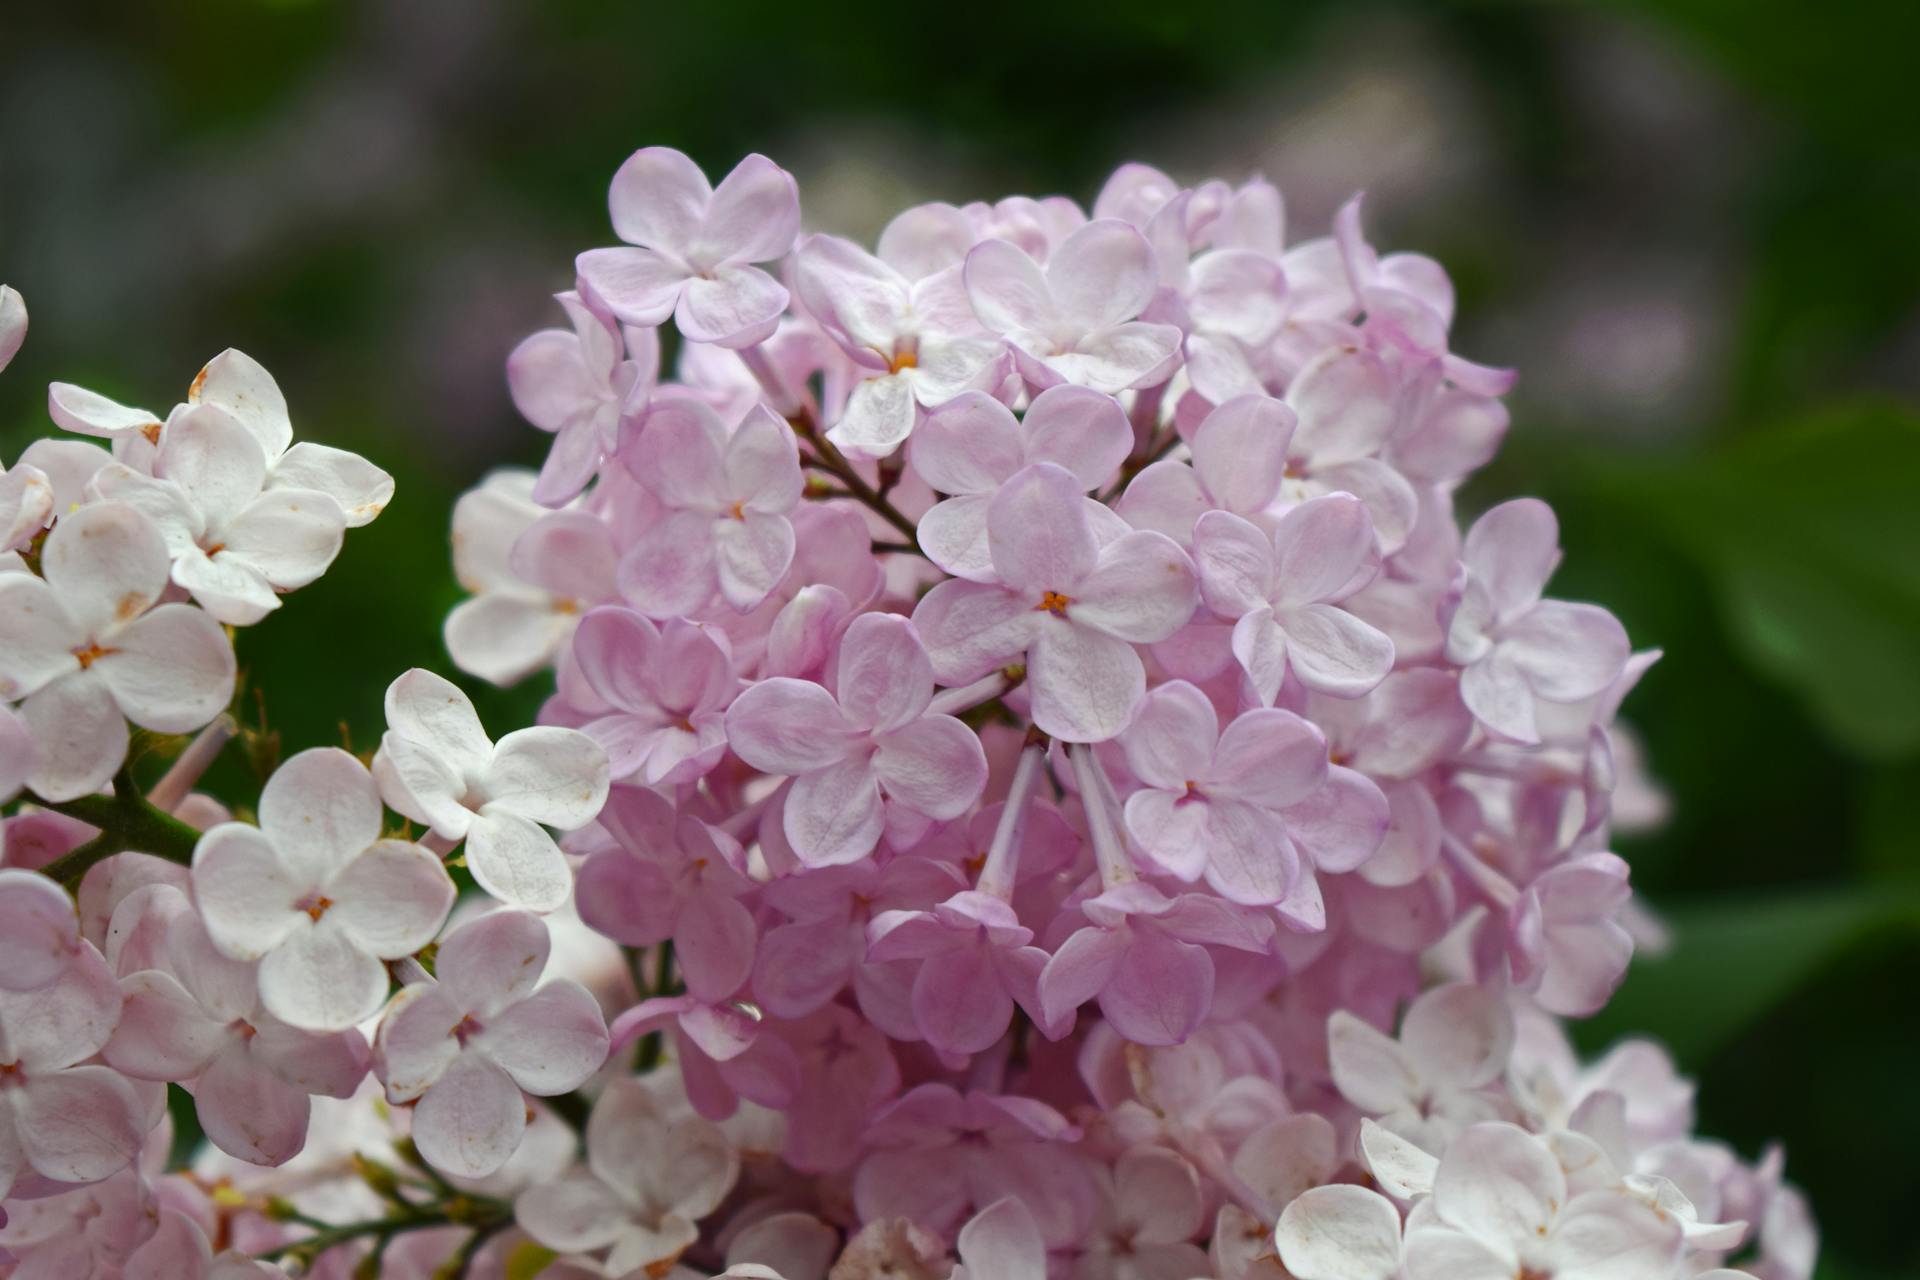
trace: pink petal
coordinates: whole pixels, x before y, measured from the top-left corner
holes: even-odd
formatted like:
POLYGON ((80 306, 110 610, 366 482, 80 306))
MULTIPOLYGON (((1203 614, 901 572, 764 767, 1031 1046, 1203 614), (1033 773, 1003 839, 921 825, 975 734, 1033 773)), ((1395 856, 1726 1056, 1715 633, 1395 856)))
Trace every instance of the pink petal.
MULTIPOLYGON (((411 954, 432 941, 455 901, 456 889, 439 859, 417 844, 385 838, 370 845, 325 887, 333 902, 326 919, 351 936, 356 944, 383 960, 411 954)), ((491 820, 484 816, 476 827, 491 820)))
MULTIPOLYGON (((997 400, 981 392, 965 392, 929 413, 915 432, 910 447, 911 464, 933 490, 952 495, 990 494, 1029 460, 1013 413, 997 400)), ((1033 419, 1029 408, 1029 431, 1033 419)))
POLYGON ((579 278, 622 322, 644 326, 658 325, 672 315, 692 271, 676 257, 642 248, 617 247, 591 250, 576 256, 575 267, 579 278))
POLYGON ((29 323, 27 310, 19 292, 11 287, 0 285, 0 370, 4 369, 21 348, 27 333, 29 323))
POLYGON ((1037 986, 1045 1022, 1060 1024, 1080 1006, 1097 997, 1112 979, 1130 943, 1130 935, 1124 930, 1087 927, 1075 931, 1056 951, 1043 970, 1037 986))
POLYGON ((485 914, 448 932, 441 940, 434 967, 441 988, 456 1010, 488 1017, 531 994, 546 968, 551 946, 548 930, 538 917, 525 911, 499 910, 485 914))
POLYGON ((1434 1205, 1442 1220, 1482 1240, 1514 1250, 1535 1248, 1567 1201, 1567 1183, 1560 1166, 1544 1143, 1512 1124, 1490 1123, 1469 1127, 1450 1144, 1435 1176, 1434 1205))
POLYGON ((1338 873, 1354 869, 1367 861, 1380 846, 1389 822, 1389 808, 1385 797, 1373 780, 1354 770, 1334 765, 1328 772, 1326 783, 1307 798, 1286 808, 1287 829, 1299 848, 1323 871, 1338 873))
POLYGON ((1203 948, 1167 937, 1154 929, 1139 929, 1099 999, 1101 1011, 1125 1039, 1141 1045, 1160 1046, 1182 1043, 1204 1020, 1212 1002, 1214 967, 1203 948))
POLYGON ((1002 587, 955 579, 938 584, 919 601, 911 617, 928 651, 938 681, 955 686, 972 681, 1020 656, 1029 646, 1041 619, 1027 599, 1002 587))
POLYGON ((792 562, 795 546, 793 527, 785 517, 749 510, 742 518, 715 521, 713 534, 716 567, 721 594, 736 610, 744 612, 756 606, 774 590, 792 562))
POLYGON ((808 867, 856 862, 871 853, 879 839, 884 821, 877 780, 870 761, 855 757, 797 777, 784 805, 783 829, 795 855, 808 867))
POLYGON ((1064 320, 1079 334, 1118 325, 1139 315, 1152 298, 1156 286, 1153 251, 1139 231, 1113 218, 1091 221, 1075 232, 1049 256, 1045 272, 1048 289, 1064 320))
POLYGON ((872 761, 872 772, 892 800, 936 820, 949 821, 964 815, 979 797, 987 782, 987 761, 978 736, 962 722, 949 716, 929 715, 875 739, 876 751, 872 761))
POLYGON ((1273 704, 1284 681, 1288 654, 1287 636, 1270 608, 1262 605, 1242 616, 1232 629, 1231 638, 1232 653, 1246 674, 1258 705, 1264 707, 1273 704))
POLYGON ((728 999, 746 982, 751 971, 757 931, 751 914, 738 901, 710 892, 690 897, 675 926, 676 947, 688 991, 699 999, 711 1002, 728 999))
POLYGON ((1230 799, 1221 799, 1210 805, 1208 853, 1206 873, 1208 884, 1230 901, 1257 907, 1282 902, 1299 875, 1299 860, 1283 825, 1272 811, 1230 799))
POLYGON ((312 442, 297 442, 274 461, 267 483, 267 490, 294 489, 316 491, 332 498, 341 509, 348 527, 355 528, 371 523, 392 499, 395 483, 389 474, 356 454, 312 442))
POLYGON ((1128 765, 1136 777, 1149 786, 1179 792, 1208 775, 1219 735, 1218 716, 1210 700, 1196 687, 1185 681, 1171 681, 1156 688, 1143 699, 1122 741, 1128 765))
POLYGON ((671 507, 715 514, 725 510, 734 499, 727 483, 728 434, 725 426, 710 408, 698 400, 676 397, 657 401, 646 414, 631 444, 623 444, 622 457, 633 477, 671 507))
POLYGON ((274 1016, 297 1028, 316 1031, 344 1031, 377 1013, 388 991, 388 975, 378 959, 359 947, 341 930, 309 928, 291 935, 262 960, 259 973, 262 1005, 274 1016))
POLYGON ((80 938, 73 900, 52 881, 21 869, 0 869, 0 990, 34 990, 50 984, 64 972, 79 948, 80 938))
POLYGON ((609 205, 615 232, 628 243, 666 249, 678 253, 690 249, 706 215, 714 193, 698 167, 685 155, 671 148, 651 147, 637 151, 621 165, 610 185, 609 205))
POLYGON ((1313 460, 1316 466, 1372 455, 1384 445, 1398 424, 1393 377, 1376 356, 1366 351, 1349 347, 1330 349, 1300 371, 1289 386, 1286 399, 1299 418, 1291 449, 1295 456, 1313 460))
POLYGON ((127 1166, 139 1151, 144 1131, 139 1103, 128 1082, 106 1066, 80 1066, 31 1080, 14 1103, 13 1128, 26 1164, 42 1176, 60 1182, 91 1182, 103 1179, 127 1166))
POLYGON ((1216 504, 1228 511, 1251 516, 1260 512, 1278 497, 1286 465, 1286 449, 1294 427, 1294 413, 1283 403, 1265 395, 1239 396, 1219 406, 1202 422, 1192 437, 1194 471, 1216 504))
POLYGON ((816 683, 777 676, 750 686, 736 698, 726 713, 726 732, 733 749, 749 766, 771 773, 799 775, 827 768, 844 759, 864 735, 841 710, 831 693, 816 683))
POLYGON ((293 755, 276 770, 263 788, 258 807, 260 828, 295 879, 321 884, 351 863, 380 837, 382 811, 376 783, 358 759, 338 748, 313 748, 293 755))
POLYGON ((879 734, 898 729, 920 718, 932 696, 933 670, 924 647, 910 620, 899 615, 871 613, 856 618, 842 638, 835 686, 840 706, 853 721, 879 734))
POLYGON ((1016 1199, 1008 1198, 998 1201, 971 1219, 959 1233, 957 1248, 970 1280, 1046 1280, 1047 1272, 1045 1243, 1030 1211, 1016 1199))
POLYGON ((1273 542, 1276 561, 1274 602, 1278 605, 1296 605, 1339 598, 1365 582, 1356 581, 1375 552, 1374 532, 1366 505, 1348 494, 1333 494, 1308 500, 1288 512, 1274 529, 1273 542))
POLYGON ((1267 255, 1216 248, 1194 260, 1186 293, 1188 309, 1196 329, 1225 334, 1254 347, 1272 341, 1286 320, 1286 276, 1277 261, 1267 255))
POLYGON ((196 1076, 210 1064, 228 1042, 226 1025, 211 1018, 176 979, 162 971, 149 970, 128 975, 121 984, 125 1006, 102 1053, 107 1064, 135 1078, 166 1081, 186 1081, 196 1076))
POLYGON ((254 359, 231 347, 212 359, 195 378, 189 390, 189 402, 196 405, 216 406, 235 418, 253 434, 267 457, 274 460, 287 450, 292 434, 285 398, 269 372, 254 359))
POLYGON ((1214 507, 1194 469, 1183 462, 1163 460, 1151 464, 1134 477, 1114 508, 1133 528, 1161 532, 1187 548, 1193 545, 1196 522, 1214 507))
POLYGON ((302 1150, 307 1135, 310 1107, 308 1094, 284 1082, 237 1043, 219 1056, 199 1079, 196 1091, 197 1113, 210 1141, 228 1154, 257 1165, 280 1165, 302 1150))
POLYGON ((1408 1009, 1400 1034, 1401 1043, 1417 1064, 1424 1081, 1452 1088, 1477 1088, 1491 1083, 1505 1070, 1514 1035, 1513 1018, 1501 996, 1468 983, 1453 983, 1427 991, 1408 1009))
POLYGON ((990 500, 986 494, 967 494, 937 503, 920 518, 915 537, 923 552, 940 568, 950 574, 973 582, 992 583, 997 581, 988 539, 987 518, 990 500))
POLYGON ((1210 793, 1238 798, 1270 808, 1281 808, 1303 799, 1321 786, 1327 775, 1327 743, 1316 727, 1288 711, 1259 708, 1242 713, 1221 733, 1208 775, 1210 793))
POLYGON ((1302 684, 1315 691, 1338 697, 1359 697, 1376 687, 1393 668, 1394 648, 1391 638, 1342 608, 1327 604, 1312 604, 1287 608, 1279 617, 1287 634, 1288 662, 1302 684))
POLYGON ((1200 516, 1192 531, 1194 561, 1197 566, 1202 594, 1208 607, 1228 618, 1237 619, 1269 603, 1275 588, 1276 558, 1272 539, 1247 521, 1226 511, 1209 511, 1200 516))
POLYGON ((1283 1263, 1298 1280, 1392 1280, 1399 1272, 1401 1248, 1399 1211, 1383 1196, 1365 1188, 1345 1184, 1310 1188, 1286 1206, 1277 1224, 1276 1243, 1283 1263))
POLYGON ((795 440, 790 427, 760 404, 741 421, 728 440, 724 453, 727 498, 741 502, 746 510, 774 514, 787 514, 799 500, 804 486, 795 440))
POLYGON ((771 335, 788 303, 788 291, 767 273, 755 267, 728 265, 715 268, 711 276, 696 276, 686 282, 674 311, 675 325, 690 342, 709 342, 728 348, 751 346, 771 335))
POLYGON ((758 262, 779 258, 790 252, 801 225, 797 187, 792 177, 764 155, 750 154, 741 160, 714 190, 695 244, 690 247, 699 262, 758 262))
POLYGON ((1362 1111, 1377 1114, 1389 1113, 1411 1104, 1417 1097, 1421 1085, 1399 1043, 1346 1010, 1334 1012, 1328 1023, 1328 1053, 1332 1080, 1342 1095, 1362 1111))
POLYGON ((459 1177, 483 1177, 501 1168, 519 1146, 526 1124, 526 1103, 506 1072, 479 1054, 467 1053, 423 1096, 413 1109, 411 1134, 422 1156, 439 1171, 459 1177))
POLYGON ((1168 378, 1178 365, 1182 334, 1176 326, 1143 322, 1132 322, 1097 331, 1081 340, 1074 349, 1048 358, 1045 364, 1053 369, 1056 377, 1108 394, 1127 389, 1152 385, 1168 378))
POLYGON ((1484 513, 1469 530, 1460 556, 1478 588, 1487 593, 1495 619, 1503 620, 1514 616, 1538 599, 1560 557, 1557 521, 1550 506, 1536 499, 1522 498, 1500 504, 1484 513))
POLYGON ((991 332, 1006 334, 1018 332, 1051 333, 1063 323, 1051 293, 1047 277, 1029 255, 1008 241, 990 238, 974 246, 966 255, 963 277, 967 293, 980 322, 991 332))
POLYGON ((1172 539, 1152 531, 1136 530, 1120 536, 1100 550, 1097 564, 1073 593, 1068 617, 1078 626, 1091 627, 1134 643, 1154 643, 1169 638, 1190 620, 1198 601, 1198 587, 1192 562, 1172 539))
POLYGON ((831 1000, 845 985, 850 975, 853 954, 846 944, 849 926, 842 920, 830 919, 784 925, 768 930, 760 939, 752 981, 755 998, 767 1012, 782 1018, 803 1018, 831 1000))
POLYGON ((1573 702, 1597 695, 1619 678, 1632 651, 1626 632, 1614 615, 1599 606, 1543 600, 1508 627, 1500 647, 1524 673, 1528 683, 1538 697, 1557 702, 1573 702))
POLYGON ((576 982, 562 978, 550 983, 498 1014, 487 1024, 478 1042, 483 1052, 508 1073, 519 1088, 537 1096, 554 1096, 579 1087, 604 1065, 610 1040, 599 1006, 590 993, 576 982))
POLYGON ((1102 742, 1124 730, 1145 690, 1145 669, 1132 644, 1089 627, 1049 618, 1041 625, 1030 650, 1028 686, 1031 692, 1033 720, 1044 732, 1068 742, 1102 742))
POLYGON ((988 515, 988 540, 995 569, 1001 581, 1018 590, 1034 593, 1071 591, 1093 568, 1100 553, 1080 500, 1079 483, 1073 473, 1051 463, 1036 463, 1021 470, 999 487, 992 500, 988 515))
POLYGON ((1011 1021, 1014 1003, 995 976, 989 959, 983 948, 968 946, 948 950, 925 959, 914 982, 912 998, 916 1024, 929 1043, 946 1053, 966 1054, 984 1050, 1004 1035, 1011 1021))
POLYGON ((1203 802, 1188 801, 1183 793, 1145 788, 1128 797, 1124 811, 1127 828, 1147 854, 1166 871, 1187 882, 1198 880, 1207 864, 1210 806, 1203 802))
POLYGON ((48 388, 48 413, 53 422, 65 430, 87 435, 111 439, 159 427, 161 422, 146 410, 123 406, 98 394, 68 383, 52 381, 48 388))
MULTIPOLYGON (((697 612, 707 604, 717 590, 716 521, 697 511, 675 512, 639 535, 627 550, 620 563, 618 580, 621 594, 638 610, 655 618, 683 617, 697 612)), ((736 578, 736 590, 742 589, 736 578)))

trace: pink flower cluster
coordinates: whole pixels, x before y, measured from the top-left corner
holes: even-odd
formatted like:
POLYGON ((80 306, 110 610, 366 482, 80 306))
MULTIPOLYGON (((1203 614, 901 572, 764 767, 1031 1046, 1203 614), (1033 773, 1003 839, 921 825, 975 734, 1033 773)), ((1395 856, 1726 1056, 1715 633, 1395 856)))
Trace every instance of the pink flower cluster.
MULTIPOLYGON (((507 361, 515 404, 554 440, 539 474, 497 473, 455 507, 454 557, 467 598, 445 624, 455 664, 496 684, 554 671, 540 723, 493 740, 458 687, 421 669, 393 681, 378 752, 300 751, 240 818, 190 790, 206 733, 144 798, 123 770, 128 724, 179 734, 216 721, 234 680, 223 624, 257 622, 387 501, 391 483, 352 455, 294 444, 272 379, 236 352, 216 359, 166 421, 55 383, 53 418, 114 448, 43 440, 1 478, 0 691, 0 791, 24 792, 4 848, 0 884, 0 1276, 248 1276, 284 1260, 327 1276, 1074 1280, 1809 1280, 1816 1236, 1775 1152, 1753 1165, 1692 1134, 1691 1088, 1643 1041, 1581 1066, 1557 1020, 1599 1010, 1623 976, 1642 922, 1610 839, 1647 785, 1614 711, 1649 663, 1608 611, 1544 594, 1561 552, 1552 510, 1522 498, 1457 524, 1453 492, 1501 443, 1510 375, 1452 352, 1453 288, 1430 258, 1376 252, 1350 202, 1329 236, 1288 244, 1280 193, 1263 180, 1184 186, 1140 164, 1116 171, 1088 212, 1063 198, 907 209, 867 248, 802 228, 793 178, 752 155, 715 187, 685 155, 652 147, 620 167, 609 200, 619 246, 581 254, 563 328, 529 336, 507 361), (189 1090, 210 1147, 169 1172, 161 1085, 189 1090), (186 859, 150 848, 117 821, 196 826, 186 859), (450 854, 481 892, 457 906, 450 854)), ((0 289, 0 361, 17 311, 0 289)))

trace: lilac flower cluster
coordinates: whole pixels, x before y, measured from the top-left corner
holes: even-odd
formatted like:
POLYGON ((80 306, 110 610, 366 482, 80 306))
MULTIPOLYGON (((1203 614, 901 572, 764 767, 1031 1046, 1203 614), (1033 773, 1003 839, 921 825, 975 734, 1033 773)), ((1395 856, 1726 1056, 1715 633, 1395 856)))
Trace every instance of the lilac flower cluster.
MULTIPOLYGON (((1560 553, 1552 510, 1520 498, 1458 527, 1452 495, 1505 435, 1510 374, 1452 353, 1453 287, 1430 258, 1376 252, 1350 202, 1327 237, 1287 244, 1280 193, 1262 180, 1183 187, 1145 165, 1116 171, 1088 213, 1064 198, 907 209, 867 249, 802 229, 793 178, 753 155, 715 187, 685 155, 652 147, 620 167, 609 199, 618 246, 580 254, 562 328, 529 336, 507 361, 515 404, 554 440, 540 471, 492 475, 454 510, 455 569, 470 594, 445 624, 456 665, 502 685, 553 670, 539 724, 492 739, 458 687, 421 669, 393 681, 377 752, 300 751, 237 816, 191 787, 232 732, 229 626, 258 622, 387 502, 392 483, 360 458, 291 441, 284 402, 264 369, 229 351, 166 420, 55 383, 53 420, 112 443, 38 442, 0 482, 0 702, 0 794, 18 795, 0 879, 0 1276, 326 1276, 913 1280, 1809 1280, 1816 1235, 1775 1151, 1753 1165, 1693 1133, 1691 1087, 1644 1041, 1582 1066, 1559 1023, 1603 1006, 1646 928, 1610 840, 1649 788, 1615 709, 1650 663, 1608 611, 1544 594, 1560 553), (202 733, 143 797, 125 768, 129 723, 158 734, 202 733), (162 1085, 188 1089, 211 1148, 170 1172, 162 1085), (458 906, 450 858, 483 893, 458 906)), ((18 296, 0 289, 0 364, 26 328, 18 296)))

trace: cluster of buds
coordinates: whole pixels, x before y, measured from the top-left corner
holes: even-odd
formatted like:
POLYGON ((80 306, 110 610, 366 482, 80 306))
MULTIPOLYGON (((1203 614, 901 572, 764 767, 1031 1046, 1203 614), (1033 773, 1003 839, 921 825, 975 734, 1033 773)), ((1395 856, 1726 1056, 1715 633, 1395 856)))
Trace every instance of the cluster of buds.
MULTIPOLYGON (((1504 438, 1510 375, 1452 352, 1453 287, 1435 261, 1370 246, 1355 198, 1325 237, 1288 244, 1281 195, 1264 180, 1184 186, 1140 164, 1116 171, 1088 212, 1063 197, 909 208, 867 249, 802 229, 793 178, 752 155, 715 187, 685 155, 652 147, 620 167, 609 197, 618 246, 580 254, 562 328, 527 337, 506 363, 515 405, 554 440, 539 473, 498 472, 457 503, 448 650, 461 670, 499 685, 553 672, 539 724, 492 739, 458 686, 420 669, 392 682, 378 751, 304 750, 273 772, 244 820, 191 787, 230 730, 231 626, 259 621, 391 496, 387 477, 356 457, 291 441, 283 399, 263 369, 229 351, 165 421, 55 383, 55 423, 113 443, 38 442, 0 482, 0 698, 0 790, 19 795, 0 872, 0 1275, 441 1277, 1076 1280, 1809 1280, 1815 1230, 1775 1151, 1753 1164, 1692 1133, 1692 1088, 1644 1041, 1582 1067, 1559 1022, 1602 1007, 1647 929, 1610 838, 1660 807, 1615 709, 1650 663, 1607 610, 1544 595, 1560 553, 1552 510, 1520 498, 1457 525, 1452 495, 1504 438), (126 766, 128 724, 197 738, 144 796, 126 766), (189 1090, 207 1144, 175 1168, 162 1085, 189 1090)), ((0 359, 25 312, 0 289, 0 359)))

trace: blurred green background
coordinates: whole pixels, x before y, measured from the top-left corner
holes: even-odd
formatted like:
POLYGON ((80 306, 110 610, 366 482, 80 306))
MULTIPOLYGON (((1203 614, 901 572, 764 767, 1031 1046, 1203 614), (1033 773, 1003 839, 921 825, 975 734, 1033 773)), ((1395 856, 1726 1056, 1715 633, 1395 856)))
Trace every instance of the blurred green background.
MULTIPOLYGON (((1556 593, 1603 600, 1665 657, 1626 706, 1673 809, 1664 831, 1621 842, 1642 891, 1679 938, 1666 958, 1639 962, 1615 1005, 1580 1033, 1592 1048, 1636 1028, 1664 1037, 1700 1085, 1700 1127, 1751 1154, 1779 1139, 1824 1224, 1828 1278, 1920 1275, 1920 1245, 1907 1214, 1920 1128, 1920 440, 1920 115, 1911 92, 1920 5, 1717 0, 1691 5, 1221 4, 877 8, 831 17, 794 5, 600 5, 569 1, 73 3, 0 7, 0 275, 28 297, 34 328, 0 389, 0 457, 45 431, 43 384, 58 377, 164 412, 207 357, 238 344, 277 373, 302 435, 362 451, 397 475, 398 499, 375 526, 354 533, 333 572, 240 644, 289 747, 378 735, 382 688, 406 665, 447 666, 438 623, 455 598, 444 536, 453 498, 495 464, 537 462, 546 439, 514 419, 500 365, 519 335, 556 322, 574 251, 606 242, 604 184, 629 150, 656 142, 685 148, 717 176, 747 149, 771 153, 800 177, 808 226, 867 238, 910 201, 1065 191, 1088 201, 1115 162, 1139 157, 1187 178, 1261 170, 1286 192, 1293 238, 1319 233, 1346 194, 1366 187, 1375 242, 1438 255, 1460 283, 1457 351, 1522 370, 1508 450, 1468 494, 1469 506, 1526 491, 1557 504, 1569 556, 1556 593)), ((539 690, 481 696, 489 721, 525 720, 539 690)))

